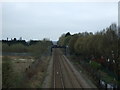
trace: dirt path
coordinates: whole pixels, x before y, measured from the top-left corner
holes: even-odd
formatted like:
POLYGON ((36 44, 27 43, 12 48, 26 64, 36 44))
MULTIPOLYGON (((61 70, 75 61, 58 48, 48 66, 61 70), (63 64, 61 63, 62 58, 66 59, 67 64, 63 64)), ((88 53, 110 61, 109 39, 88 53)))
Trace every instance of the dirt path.
POLYGON ((52 75, 53 69, 53 55, 49 61, 48 68, 46 74, 45 80, 43 81, 42 88, 51 88, 52 84, 52 80, 53 74, 52 75))

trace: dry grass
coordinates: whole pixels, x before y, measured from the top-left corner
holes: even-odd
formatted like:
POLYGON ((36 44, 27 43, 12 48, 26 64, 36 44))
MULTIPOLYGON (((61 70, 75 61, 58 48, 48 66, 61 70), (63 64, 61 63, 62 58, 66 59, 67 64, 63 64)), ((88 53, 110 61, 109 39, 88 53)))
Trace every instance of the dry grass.
POLYGON ((19 79, 20 81, 20 85, 19 85, 16 87, 23 88, 40 88, 42 84, 43 80, 44 79, 47 68, 48 62, 49 61, 49 57, 43 57, 37 62, 37 59, 35 62, 35 60, 33 57, 29 57, 13 56, 8 56, 12 62, 12 66, 14 70, 14 71, 19 79), (35 63, 36 61, 37 63, 36 65, 35 63))
POLYGON ((40 59, 38 63, 35 67, 31 67, 28 71, 27 69, 26 74, 27 72, 26 76, 26 80, 23 82, 27 82, 25 83, 27 84, 22 87, 27 88, 25 87, 29 88, 41 88, 41 86, 43 82, 47 69, 49 58, 50 57, 44 57, 44 59, 43 57, 41 61, 40 59))
MULTIPOLYGON (((28 57, 14 56, 9 56, 7 57, 11 59, 9 60, 12 60, 13 67, 15 72, 22 73, 26 70, 26 68, 30 67, 28 66, 31 65, 34 60, 32 57, 28 57)), ((4 56, 3 55, 3 57, 4 57, 4 56)))

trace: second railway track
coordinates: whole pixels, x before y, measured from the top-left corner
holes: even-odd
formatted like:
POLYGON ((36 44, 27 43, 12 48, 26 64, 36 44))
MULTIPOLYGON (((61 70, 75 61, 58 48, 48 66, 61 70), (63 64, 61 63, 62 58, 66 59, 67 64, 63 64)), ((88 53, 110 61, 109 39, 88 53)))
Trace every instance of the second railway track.
POLYGON ((71 67, 70 66, 63 56, 59 50, 60 49, 54 49, 54 57, 53 55, 54 59, 53 57, 54 64, 53 68, 54 66, 53 72, 54 76, 53 80, 54 84, 54 86, 53 84, 54 88, 82 88, 82 87, 79 82, 71 67))
POLYGON ((54 79, 53 77, 54 81, 53 79, 54 84, 54 86, 53 84, 54 88, 64 88, 63 76, 61 68, 61 65, 59 61, 58 54, 55 49, 54 54, 54 59, 53 57, 54 64, 53 68, 55 69, 53 69, 54 79))

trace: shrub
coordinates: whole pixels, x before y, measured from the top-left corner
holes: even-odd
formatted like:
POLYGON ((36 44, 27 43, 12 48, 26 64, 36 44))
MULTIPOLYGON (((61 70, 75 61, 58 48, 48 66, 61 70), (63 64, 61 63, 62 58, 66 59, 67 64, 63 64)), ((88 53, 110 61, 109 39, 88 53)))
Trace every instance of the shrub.
POLYGON ((101 66, 102 65, 94 61, 90 61, 90 66, 94 68, 95 69, 99 69, 101 66))

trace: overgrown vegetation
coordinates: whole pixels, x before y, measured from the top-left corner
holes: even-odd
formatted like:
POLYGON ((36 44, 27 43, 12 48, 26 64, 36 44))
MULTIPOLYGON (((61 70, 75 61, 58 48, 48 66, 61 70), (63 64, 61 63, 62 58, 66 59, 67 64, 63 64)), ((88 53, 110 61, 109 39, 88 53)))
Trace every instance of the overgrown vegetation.
POLYGON ((8 57, 3 57, 2 61, 3 59, 2 64, 2 88, 10 88, 14 87, 14 88, 18 87, 19 84, 21 80, 22 76, 16 72, 14 70, 13 64, 12 60, 8 57))
POLYGON ((40 60, 39 60, 30 66, 30 69, 26 71, 25 79, 24 79, 22 84, 21 82, 22 86, 20 87, 25 88, 41 88, 43 82, 46 75, 46 73, 47 67, 49 62, 48 62, 50 57, 48 56, 46 57, 45 57, 40 60))
POLYGON ((86 32, 75 34, 72 35, 67 33, 62 35, 59 39, 58 44, 61 46, 65 46, 69 47, 67 48, 70 54, 70 55, 81 58, 79 59, 79 63, 81 59, 82 60, 87 63, 90 61, 94 61, 95 61, 94 63, 92 62, 92 66, 95 68, 97 68, 101 65, 100 64, 105 68, 106 68, 115 75, 117 80, 120 80, 119 76, 120 76, 120 47, 119 49, 120 43, 120 37, 118 36, 117 29, 118 28, 116 24, 111 24, 109 27, 93 34, 92 32, 86 32))
POLYGON ((23 46, 25 45, 18 43, 20 44, 14 44, 10 46, 6 43, 2 43, 2 52, 13 52, 20 53, 24 53, 29 51, 29 48, 27 46, 23 46))
POLYGON ((39 42, 36 44, 32 45, 28 47, 28 52, 30 52, 36 57, 34 58, 38 58, 42 56, 42 55, 46 55, 50 54, 50 50, 51 48, 52 42, 46 40, 42 40, 44 41, 39 42))
POLYGON ((36 43, 31 45, 27 45, 27 46, 21 43, 18 43, 10 45, 6 43, 2 43, 2 52, 17 53, 30 53, 37 58, 38 58, 42 55, 45 54, 43 55, 51 53, 50 52, 50 48, 52 44, 52 42, 48 40, 44 39, 44 40, 39 41, 36 43))
MULTIPOLYGON (((30 86, 34 88, 37 81, 37 85, 41 84, 41 81, 39 80, 37 80, 38 78, 39 79, 43 80, 42 79, 44 74, 47 67, 47 64, 49 60, 46 60, 46 58, 48 58, 50 54, 50 48, 52 44, 52 42, 46 39, 42 40, 37 42, 38 43, 27 45, 25 45, 21 43, 15 43, 10 45, 6 43, 2 43, 2 52, 13 53, 32 53, 30 54, 34 60, 34 62, 32 62, 28 67, 26 64, 31 62, 29 61, 30 62, 21 61, 17 59, 16 60, 15 62, 12 58, 4 56, 3 55, 2 62, 2 88, 18 88, 22 87, 26 88, 27 87, 29 88, 30 86), (22 70, 23 71, 17 71, 17 69, 14 68, 22 68, 18 70, 22 70), (35 76, 36 78, 35 74, 38 76, 36 80, 35 76), (28 86, 19 86, 22 85, 27 85, 28 86), (32 84, 33 83, 35 84, 35 85, 32 86, 32 84), (29 80, 25 80, 28 78, 29 78, 29 80), (30 81, 30 82, 25 82, 27 81, 30 81), (23 67, 21 66, 26 65, 23 67), (35 81, 33 82, 32 83, 31 81, 35 81), (41 59, 44 58, 43 60, 41 59), (28 84, 24 84, 27 83, 28 83, 28 84), (38 67, 39 65, 39 69, 38 67), (29 77, 30 75, 30 79, 29 77), (44 65, 41 65, 42 64, 44 65), (41 75, 38 75, 39 74, 41 75), (30 83, 31 85, 30 84, 29 86, 30 83)), ((28 59, 30 57, 29 55, 28 59)), ((22 57, 21 58, 23 61, 22 57)), ((20 56, 19 57, 20 59, 20 56)))
POLYGON ((12 86, 11 82, 13 81, 9 79, 13 78, 11 77, 12 75, 13 68, 12 70, 11 65, 11 60, 10 62, 9 58, 5 57, 7 58, 3 58, 4 61, 2 63, 2 67, 3 65, 2 70, 2 78, 3 76, 2 81, 3 79, 2 86, 3 88, 7 87, 8 88, 12 86))

